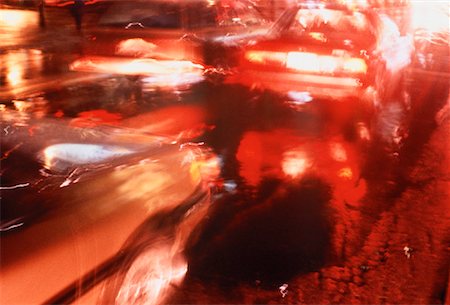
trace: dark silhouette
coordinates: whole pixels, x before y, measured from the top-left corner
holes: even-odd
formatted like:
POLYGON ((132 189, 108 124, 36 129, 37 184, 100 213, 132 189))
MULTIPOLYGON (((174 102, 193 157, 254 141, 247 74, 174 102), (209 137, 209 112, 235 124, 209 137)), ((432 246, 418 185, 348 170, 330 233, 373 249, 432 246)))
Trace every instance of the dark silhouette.
POLYGON ((44 10, 45 5, 45 1, 43 0, 39 0, 38 4, 39 20, 39 26, 43 28, 46 26, 44 10))
POLYGON ((84 4, 85 6, 84 0, 74 0, 74 2, 70 7, 70 12, 73 17, 74 18, 77 30, 81 31, 83 13, 84 9, 84 4))

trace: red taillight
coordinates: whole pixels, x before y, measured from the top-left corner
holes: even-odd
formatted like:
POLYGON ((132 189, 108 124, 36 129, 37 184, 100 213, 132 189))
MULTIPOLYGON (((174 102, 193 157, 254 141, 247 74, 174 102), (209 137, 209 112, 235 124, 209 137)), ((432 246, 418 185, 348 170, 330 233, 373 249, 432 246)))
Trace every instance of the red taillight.
POLYGON ((359 58, 349 58, 344 60, 343 71, 347 72, 356 73, 366 73, 367 71, 367 67, 366 63, 363 59, 359 58))
POLYGON ((319 72, 330 73, 334 72, 338 69, 339 63, 339 59, 335 57, 331 56, 321 56, 313 53, 301 52, 289 52, 287 59, 287 68, 308 72, 319 72))
POLYGON ((355 73, 366 73, 367 69, 367 66, 364 60, 360 58, 348 57, 340 57, 325 55, 318 55, 314 53, 306 52, 288 52, 287 58, 286 67, 295 70, 307 72, 330 73, 338 72, 355 73))
POLYGON ((319 55, 315 53, 307 52, 282 52, 262 51, 258 51, 249 51, 245 53, 245 59, 252 63, 266 65, 272 65, 274 64, 284 66, 289 69, 305 72, 318 73, 350 73, 359 74, 368 72, 366 63, 363 59, 354 57, 327 55, 319 55))
POLYGON ((254 50, 256 51, 247 51, 245 54, 245 59, 249 61, 250 62, 258 64, 270 64, 285 65, 287 56, 287 53, 283 52, 262 51, 258 51, 254 50))

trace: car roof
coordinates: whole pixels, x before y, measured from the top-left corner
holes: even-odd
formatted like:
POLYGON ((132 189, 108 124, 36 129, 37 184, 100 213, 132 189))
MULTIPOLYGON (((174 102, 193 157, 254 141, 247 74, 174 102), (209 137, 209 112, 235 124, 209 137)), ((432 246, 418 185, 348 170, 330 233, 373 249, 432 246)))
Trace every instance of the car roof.
MULTIPOLYGON (((144 2, 150 3, 154 2, 173 3, 185 4, 186 2, 187 4, 194 3, 204 3, 209 5, 213 5, 220 2, 224 2, 225 1, 223 0, 126 0, 128 2, 141 2, 146 3, 144 2)), ((106 0, 102 2, 123 2, 124 0, 106 0)), ((225 0, 226 1, 232 2, 233 1, 227 0, 225 0)), ((238 2, 240 1, 238 0, 233 0, 238 2)))
POLYGON ((203 5, 206 7, 211 7, 217 5, 227 6, 234 7, 236 4, 250 6, 256 9, 257 6, 255 5, 254 1, 250 0, 102 0, 98 2, 104 3, 108 5, 114 5, 126 2, 128 3, 151 4, 162 4, 177 5, 181 6, 186 5, 199 5, 197 4, 203 5))
POLYGON ((293 6, 293 7, 307 9, 331 9, 335 10, 348 11, 348 12, 365 10, 365 8, 363 7, 356 7, 333 1, 297 1, 293 6))

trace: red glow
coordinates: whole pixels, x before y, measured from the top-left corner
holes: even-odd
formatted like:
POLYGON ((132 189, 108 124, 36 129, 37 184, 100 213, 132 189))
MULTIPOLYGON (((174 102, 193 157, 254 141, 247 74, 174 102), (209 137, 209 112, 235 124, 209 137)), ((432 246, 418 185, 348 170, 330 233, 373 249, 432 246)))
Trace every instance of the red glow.
POLYGON ((291 132, 284 130, 275 130, 270 132, 247 132, 243 137, 240 143, 236 156, 241 165, 240 174, 246 181, 248 185, 257 186, 263 178, 269 176, 282 178, 287 176, 294 178, 302 171, 303 166, 297 167, 298 154, 292 151, 297 146, 304 141, 295 136, 291 132))
POLYGON ((283 52, 261 51, 247 51, 245 54, 245 58, 250 62, 260 64, 276 64, 285 65, 287 56, 288 55, 284 52, 283 52))
POLYGON ((251 63, 265 65, 275 65, 286 66, 286 68, 304 72, 320 72, 329 73, 341 71, 351 73, 367 73, 367 67, 366 63, 363 59, 350 57, 346 58, 337 56, 319 55, 309 52, 283 52, 265 51, 253 50, 245 52, 245 59, 251 63))
POLYGON ((236 157, 240 164, 240 175, 245 179, 246 183, 252 186, 257 186, 264 177, 274 177, 284 179, 301 179, 303 175, 310 173, 318 175, 327 181, 333 186, 335 198, 340 202, 348 202, 357 203, 366 192, 366 186, 364 181, 360 179, 360 175, 358 154, 353 146, 339 139, 314 140, 309 138, 296 135, 288 130, 275 130, 268 132, 247 132, 241 140, 236 157))
POLYGON ((78 127, 94 127, 100 125, 118 125, 121 119, 122 118, 120 114, 112 113, 102 109, 97 109, 99 110, 94 110, 82 112, 79 113, 77 118, 71 120, 70 125, 78 127))
POLYGON ((54 117, 58 118, 62 118, 64 116, 64 112, 61 110, 59 110, 54 113, 54 117))
POLYGON ((142 132, 146 132, 158 135, 166 136, 178 141, 191 139, 196 137, 203 133, 208 127, 205 123, 205 112, 201 107, 191 106, 172 106, 139 115, 123 121, 121 125, 125 127, 137 129, 142 132))

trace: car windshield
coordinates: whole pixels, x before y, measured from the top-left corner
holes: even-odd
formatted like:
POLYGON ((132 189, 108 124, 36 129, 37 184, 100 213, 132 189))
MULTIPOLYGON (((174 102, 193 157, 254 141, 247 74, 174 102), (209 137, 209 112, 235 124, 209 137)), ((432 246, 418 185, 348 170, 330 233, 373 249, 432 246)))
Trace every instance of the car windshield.
POLYGON ((128 27, 132 26, 146 28, 181 28, 181 9, 179 3, 174 3, 159 1, 146 2, 142 1, 120 1, 111 5, 99 21, 100 25, 105 26, 128 27))
POLYGON ((182 15, 188 18, 186 26, 190 28, 196 28, 238 26, 244 27, 267 24, 268 22, 259 12, 256 8, 252 6, 239 1, 225 1, 208 4, 208 2, 198 2, 196 1, 183 3, 182 1, 178 2, 152 1, 122 1, 113 3, 99 20, 99 25, 104 26, 146 28, 182 28, 182 15))
POLYGON ((300 9, 297 13, 293 22, 288 30, 295 33, 312 32, 343 33, 352 33, 358 35, 363 35, 370 34, 370 26, 365 14, 358 12, 349 12, 337 10, 325 9, 300 9))
POLYGON ((218 8, 218 15, 217 19, 218 23, 218 26, 237 25, 246 26, 259 25, 267 23, 267 22, 254 7, 246 3, 237 1, 224 1, 218 8))

